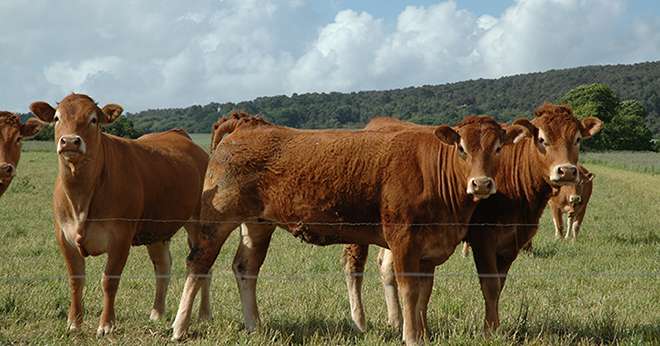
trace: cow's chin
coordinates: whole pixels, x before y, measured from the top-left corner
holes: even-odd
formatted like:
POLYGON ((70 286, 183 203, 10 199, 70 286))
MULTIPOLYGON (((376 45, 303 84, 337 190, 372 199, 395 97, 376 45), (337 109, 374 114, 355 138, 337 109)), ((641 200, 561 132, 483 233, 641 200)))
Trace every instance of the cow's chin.
POLYGON ((81 161, 84 155, 81 151, 77 150, 62 150, 58 153, 60 157, 68 162, 75 163, 81 161))
POLYGON ((475 202, 475 203, 488 198, 492 195, 490 194, 491 193, 481 194, 472 193, 472 201, 475 202))

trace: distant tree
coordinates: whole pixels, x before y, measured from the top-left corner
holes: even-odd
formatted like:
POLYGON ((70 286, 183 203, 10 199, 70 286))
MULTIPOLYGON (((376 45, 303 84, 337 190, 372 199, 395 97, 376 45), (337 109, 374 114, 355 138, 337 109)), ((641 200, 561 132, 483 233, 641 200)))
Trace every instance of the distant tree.
POLYGON ((604 128, 601 133, 585 143, 585 149, 606 150, 652 150, 653 146, 651 142, 653 135, 645 123, 647 112, 643 105, 637 100, 628 100, 619 103, 618 98, 607 85, 600 83, 579 86, 569 91, 560 99, 561 103, 569 104, 578 118, 589 116, 596 116, 604 121, 604 128))
POLYGON ((136 130, 133 121, 125 116, 120 117, 111 124, 104 127, 103 131, 117 136, 136 139, 141 136, 144 132, 136 130))
POLYGON ((579 118, 590 116, 596 116, 605 122, 610 122, 615 115, 619 104, 619 100, 612 90, 607 85, 600 83, 581 85, 569 91, 560 99, 560 103, 567 104, 571 106, 575 115, 579 118))
POLYGON ((651 132, 644 122, 647 113, 641 102, 634 100, 627 100, 620 103, 615 116, 607 125, 606 130, 606 134, 608 141, 607 145, 609 150, 653 150, 654 147, 651 141, 653 137, 651 132))

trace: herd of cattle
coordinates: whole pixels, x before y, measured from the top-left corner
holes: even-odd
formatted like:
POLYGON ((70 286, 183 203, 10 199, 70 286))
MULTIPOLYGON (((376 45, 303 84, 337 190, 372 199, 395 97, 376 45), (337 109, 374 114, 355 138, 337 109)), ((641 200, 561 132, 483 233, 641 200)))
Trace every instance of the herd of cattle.
POLYGON ((362 275, 370 243, 381 247, 378 263, 386 299, 389 325, 402 330, 405 344, 416 344, 426 339, 426 316, 436 267, 447 260, 462 241, 472 249, 485 303, 485 334, 499 327, 498 303, 509 269, 521 249, 530 246, 545 205, 551 206, 557 237, 564 237, 563 212, 569 213, 566 238, 577 235, 592 188, 593 174, 578 164, 580 142, 598 133, 604 124, 597 117, 576 118, 569 107, 546 103, 535 110, 533 120, 519 119, 510 124, 499 124, 490 116, 469 116, 456 126, 424 126, 384 117, 375 118, 362 130, 303 130, 274 125, 259 117, 236 111, 214 123, 210 158, 182 129, 149 134, 133 141, 104 133, 101 126, 115 121, 124 110, 113 103, 100 108, 88 95, 70 94, 54 107, 45 102, 34 102, 29 108, 35 116, 22 125, 17 115, 0 111, 0 196, 16 174, 21 140, 36 135, 46 123, 54 124, 59 166, 53 197, 55 235, 68 270, 71 298, 68 314, 68 330, 79 331, 83 318, 82 298, 85 281, 85 257, 108 254, 102 283, 104 298, 97 336, 112 332, 115 319, 114 303, 118 285, 131 245, 146 245, 156 273, 156 292, 150 319, 163 317, 171 264, 169 240, 182 226, 188 231, 188 273, 173 327, 174 340, 186 336, 195 297, 201 288, 200 320, 211 318, 209 291, 212 265, 230 233, 240 228, 240 244, 233 263, 247 330, 253 330, 261 325, 256 300, 256 280, 277 226, 309 243, 318 245, 345 244, 343 256, 352 317, 360 331, 366 326, 361 297, 362 275))

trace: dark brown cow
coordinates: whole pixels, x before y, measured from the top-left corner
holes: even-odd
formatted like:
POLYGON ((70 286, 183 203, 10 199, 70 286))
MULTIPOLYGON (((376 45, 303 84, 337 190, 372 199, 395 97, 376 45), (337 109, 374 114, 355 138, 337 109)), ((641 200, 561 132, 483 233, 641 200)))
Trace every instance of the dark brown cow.
POLYGON ((555 228, 555 236, 558 240, 564 237, 564 225, 563 214, 567 213, 567 231, 565 235, 565 239, 569 239, 576 240, 578 234, 586 212, 587 205, 592 195, 594 174, 588 171, 585 167, 580 165, 579 168, 579 182, 575 185, 562 186, 557 193, 550 198, 548 205, 551 212, 555 228))
MULTIPOLYGON (((197 234, 197 225, 186 220, 199 217, 201 190, 209 156, 194 143, 184 131, 176 130, 146 135, 136 140, 130 140, 103 133, 100 125, 112 123, 123 111, 119 105, 110 104, 100 108, 88 95, 72 94, 63 99, 55 109, 45 102, 34 102, 30 108, 41 120, 54 123, 60 171, 56 180, 53 199, 55 234, 68 269, 72 300, 68 314, 69 331, 79 330, 83 319, 82 296, 85 277, 85 257, 108 253, 103 279, 104 307, 96 334, 100 336, 111 333, 115 319, 114 303, 120 277, 128 256, 131 245, 146 245, 156 273, 156 295, 150 319, 158 319, 163 316, 171 263, 169 240, 183 225, 188 231, 190 240, 197 234)), ((200 316, 209 317, 208 294, 204 294, 200 316)))
POLYGON ((440 126, 431 131, 403 131, 395 133, 337 130, 299 130, 267 124, 262 120, 237 116, 233 131, 220 140, 210 161, 202 199, 202 219, 218 221, 194 247, 189 258, 189 273, 173 328, 175 340, 183 337, 188 326, 192 302, 199 286, 198 278, 208 272, 227 237, 240 223, 242 240, 234 262, 247 328, 254 329, 259 323, 256 301, 256 277, 265 256, 272 233, 277 225, 310 243, 321 245, 341 243, 374 244, 391 248, 396 276, 404 302, 404 340, 408 343, 417 343, 422 335, 421 315, 432 285, 432 276, 407 275, 408 273, 431 272, 436 264, 444 262, 467 232, 466 223, 478 200, 490 196, 494 191, 490 174, 496 169, 500 148, 527 132, 517 125, 506 132, 490 117, 470 117, 456 127, 440 126))
POLYGON ((23 124, 21 124, 19 116, 10 112, 0 111, 0 197, 4 194, 16 174, 18 162, 20 158, 22 141, 36 135, 44 125, 35 118, 30 118, 23 124))
MULTIPOLYGON (((576 184, 578 177, 577 165, 580 140, 589 138, 599 132, 603 123, 595 117, 588 117, 580 121, 574 117, 569 107, 550 104, 544 104, 535 111, 535 118, 531 122, 519 121, 515 123, 527 126, 534 135, 534 139, 525 139, 514 145, 505 147, 501 152, 500 164, 495 180, 498 191, 495 195, 479 203, 471 219, 467 239, 474 248, 474 257, 486 306, 485 329, 487 334, 499 326, 498 302, 509 269, 521 248, 530 241, 537 231, 537 224, 553 190, 561 186, 576 184)), ((353 317, 358 326, 364 326, 364 311, 360 301, 359 283, 368 251, 365 246, 352 245, 345 248, 344 257, 353 317)), ((386 251, 381 251, 378 259, 388 310, 388 322, 396 327, 400 324, 401 315, 390 257, 386 251)), ((374 129, 398 130, 390 124, 381 122, 367 127, 374 129)))

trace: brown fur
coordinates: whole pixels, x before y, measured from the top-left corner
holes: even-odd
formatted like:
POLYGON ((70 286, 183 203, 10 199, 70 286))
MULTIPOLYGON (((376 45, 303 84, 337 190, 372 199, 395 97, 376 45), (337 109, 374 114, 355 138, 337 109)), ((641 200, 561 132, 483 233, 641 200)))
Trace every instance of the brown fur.
POLYGON ((0 195, 1 197, 8 188, 16 173, 17 166, 20 159, 22 140, 30 138, 36 135, 42 129, 43 124, 35 118, 30 118, 22 125, 20 119, 16 114, 4 111, 0 111, 0 195))
MULTIPOLYGON (((550 179, 554 167, 565 162, 575 165, 578 159, 579 148, 575 143, 576 136, 588 138, 597 133, 602 127, 602 122, 596 118, 589 117, 579 121, 573 116, 569 107, 554 105, 545 103, 535 111, 536 118, 532 121, 520 120, 513 122, 527 127, 535 136, 531 138, 526 138, 517 144, 503 148, 500 157, 499 169, 495 177, 498 193, 479 203, 471 218, 467 239, 474 247, 475 263, 477 267, 486 304, 485 331, 489 332, 499 327, 498 300, 510 266, 520 250, 536 234, 537 226, 507 226, 514 224, 528 224, 537 225, 541 215, 557 183, 572 184, 576 181, 554 181, 550 179), (501 226, 483 226, 479 224, 501 224, 501 226), (546 137, 542 140, 547 144, 541 143, 541 133, 546 137)), ((353 246, 345 251, 347 261, 366 258, 361 252, 367 249, 363 246, 353 246)), ((391 130, 397 130, 395 123, 381 120, 376 124, 366 126, 372 130, 376 130, 380 127, 391 130)), ((360 268, 362 264, 350 263, 350 268, 360 268)))
POLYGON ((114 323, 114 300, 120 276, 132 245, 147 245, 157 274, 166 277, 157 278, 158 291, 151 318, 158 318, 163 312, 170 263, 168 241, 180 227, 185 225, 192 239, 195 235, 195 225, 182 220, 199 217, 200 196, 208 158, 207 154, 179 130, 146 135, 136 140, 125 139, 101 132, 100 124, 113 122, 123 112, 120 106, 110 104, 101 109, 88 95, 72 94, 63 99, 55 110, 45 102, 34 102, 30 109, 45 122, 55 122, 55 139, 58 144, 59 171, 55 184, 53 199, 55 234, 69 271, 72 300, 69 312, 70 329, 79 329, 83 315, 81 295, 84 283, 84 265, 86 256, 108 254, 103 282, 104 306, 97 333, 103 335, 111 331, 114 323), (86 150, 64 141, 64 136, 80 136, 86 150), (173 222, 151 222, 146 220, 156 220, 173 222))
MULTIPOLYGON (((237 225, 245 223, 242 235, 249 247, 241 247, 233 264, 243 299, 245 289, 254 291, 254 280, 244 278, 256 276, 264 258, 270 236, 277 224, 306 241, 324 245, 340 243, 374 244, 390 248, 394 255, 396 272, 405 296, 404 339, 408 342, 418 341, 422 334, 417 308, 426 310, 425 304, 417 303, 417 276, 408 276, 403 273, 427 271, 446 260, 468 229, 454 224, 465 224, 475 206, 475 200, 466 191, 468 178, 489 176, 498 165, 494 153, 499 143, 509 142, 509 135, 490 117, 470 117, 453 129, 441 125, 432 131, 413 129, 388 133, 369 131, 325 130, 298 130, 274 125, 261 121, 248 122, 244 117, 232 117, 219 124, 234 122, 233 131, 219 141, 210 161, 202 199, 202 219, 227 222, 196 246, 189 258, 189 267, 192 274, 187 282, 174 326, 174 338, 182 337, 190 317, 185 313, 194 296, 194 275, 203 275, 209 270, 226 238, 237 225), (459 154, 458 140, 462 139, 465 154, 459 154)), ((254 301, 247 301, 254 309, 246 319, 246 327, 251 330, 259 320, 254 301)), ((522 133, 525 129, 517 128, 514 135, 522 133)))

